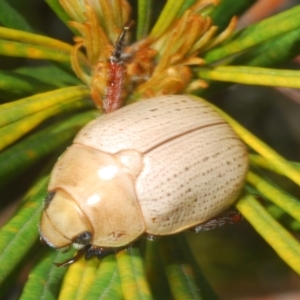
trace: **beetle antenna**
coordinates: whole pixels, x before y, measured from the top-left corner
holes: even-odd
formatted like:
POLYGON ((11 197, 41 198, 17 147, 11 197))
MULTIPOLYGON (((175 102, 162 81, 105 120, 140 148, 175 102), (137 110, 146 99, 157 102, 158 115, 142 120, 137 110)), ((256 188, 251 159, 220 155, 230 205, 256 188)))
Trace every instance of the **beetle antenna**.
POLYGON ((105 113, 111 112, 121 107, 122 103, 122 95, 124 76, 125 69, 122 58, 122 54, 124 49, 126 35, 130 29, 133 25, 134 21, 129 21, 125 23, 122 31, 117 40, 115 44, 114 49, 110 58, 109 63, 108 77, 109 77, 103 101, 103 109, 105 113))

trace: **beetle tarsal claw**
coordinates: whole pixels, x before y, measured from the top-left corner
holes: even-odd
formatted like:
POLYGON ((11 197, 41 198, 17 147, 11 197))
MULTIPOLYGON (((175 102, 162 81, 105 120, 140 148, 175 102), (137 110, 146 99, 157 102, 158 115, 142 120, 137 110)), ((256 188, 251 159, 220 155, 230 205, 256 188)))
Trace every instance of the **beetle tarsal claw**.
POLYGON ((66 260, 60 263, 54 262, 54 265, 58 267, 64 267, 68 266, 72 264, 81 258, 83 254, 87 251, 90 246, 91 245, 86 245, 86 246, 78 250, 78 251, 74 257, 73 255, 73 257, 66 260))
POLYGON ((155 235, 149 234, 145 234, 145 236, 148 240, 153 241, 157 238, 155 235))

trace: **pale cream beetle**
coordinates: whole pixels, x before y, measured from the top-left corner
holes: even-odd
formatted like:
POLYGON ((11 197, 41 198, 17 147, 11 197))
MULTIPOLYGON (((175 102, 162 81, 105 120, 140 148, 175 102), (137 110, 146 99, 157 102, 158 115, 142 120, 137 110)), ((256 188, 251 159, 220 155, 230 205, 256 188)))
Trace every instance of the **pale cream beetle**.
MULTIPOLYGON (((248 166, 248 156, 245 146, 225 120, 204 101, 198 101, 187 95, 167 95, 137 102, 99 117, 85 126, 75 138, 73 143, 58 160, 52 172, 40 225, 41 238, 50 246, 56 248, 64 248, 72 245, 87 252, 85 257, 98 256, 126 247, 142 235, 159 236, 174 234, 207 222, 229 207, 237 198, 243 186, 248 166)), ((75 261, 72 259, 60 265, 65 265, 75 261)))

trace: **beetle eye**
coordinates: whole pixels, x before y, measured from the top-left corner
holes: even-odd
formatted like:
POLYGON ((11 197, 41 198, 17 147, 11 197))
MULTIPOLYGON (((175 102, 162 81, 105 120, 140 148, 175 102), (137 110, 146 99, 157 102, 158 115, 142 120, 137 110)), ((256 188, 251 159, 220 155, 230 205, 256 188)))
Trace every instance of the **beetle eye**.
POLYGON ((77 243, 82 245, 86 245, 90 243, 92 238, 92 234, 90 232, 86 231, 80 234, 72 240, 73 243, 77 243))
POLYGON ((44 200, 43 205, 44 203, 44 209, 45 209, 47 208, 54 197, 56 192, 55 191, 51 191, 50 193, 49 191, 45 199, 44 200))

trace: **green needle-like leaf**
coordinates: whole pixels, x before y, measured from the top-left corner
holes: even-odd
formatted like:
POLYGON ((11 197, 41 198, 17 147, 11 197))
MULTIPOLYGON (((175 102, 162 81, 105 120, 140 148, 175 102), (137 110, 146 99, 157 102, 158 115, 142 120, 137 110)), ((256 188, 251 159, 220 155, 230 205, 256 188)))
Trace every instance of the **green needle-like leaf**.
POLYGON ((219 298, 213 289, 208 282, 202 271, 198 265, 194 256, 186 239, 185 234, 181 233, 183 234, 178 234, 174 236, 175 246, 175 248, 181 249, 180 250, 185 260, 191 267, 194 277, 193 277, 198 287, 199 285, 201 289, 198 289, 199 294, 201 295, 202 299, 216 300, 220 299, 219 298))
POLYGON ((43 252, 39 256, 36 264, 33 268, 29 275, 28 281, 27 281, 20 299, 23 300, 33 300, 31 299, 40 300, 57 300, 62 280, 68 268, 58 268, 52 263, 62 261, 68 258, 71 254, 70 252, 64 253, 58 252, 53 249, 48 248, 48 249, 45 248, 43 252))
POLYGON ((212 19, 213 19, 214 23, 214 25, 218 26, 219 31, 225 29, 228 25, 230 21, 233 16, 239 15, 247 10, 252 4, 256 2, 256 0, 238 0, 240 1, 232 0, 222 0, 219 4, 215 6, 211 13, 209 14, 212 19))
POLYGON ((151 37, 156 38, 160 36, 170 25, 176 17, 180 11, 186 0, 168 0, 165 6, 152 30, 150 34, 151 37))
POLYGON ((6 147, 11 144, 24 135, 51 116, 56 116, 62 113, 75 111, 84 108, 90 107, 91 103, 88 102, 84 99, 82 99, 74 102, 73 100, 64 102, 60 104, 54 106, 37 113, 24 118, 19 121, 10 124, 1 128, 0 129, 0 134, 1 138, 0 143, 0 151, 6 147))
POLYGON ((221 66, 214 68, 203 68, 198 72, 198 76, 203 79, 210 80, 222 81, 256 85, 273 86, 300 88, 300 71, 271 69, 254 67, 225 66, 221 66))
POLYGON ((5 226, 0 229, 0 262, 1 266, 0 271, 0 284, 9 275, 12 270, 21 260, 37 240, 39 235, 37 223, 38 224, 42 207, 42 201, 46 194, 46 186, 48 182, 48 177, 43 177, 32 189, 29 193, 31 195, 18 212, 5 226))
POLYGON ((110 299, 119 300, 124 299, 122 295, 121 281, 117 265, 115 255, 110 255, 101 260, 101 261, 95 276, 94 280, 90 287, 87 296, 86 294, 86 299, 93 300, 112 300, 110 299))
POLYGON ((144 268, 141 256, 139 251, 136 247, 131 249, 121 251, 116 254, 117 261, 119 273, 121 277, 123 295, 125 300, 141 300, 152 299, 148 285, 145 279, 144 268))
POLYGON ((59 0, 45 0, 47 3, 55 13, 63 22, 66 26, 70 28, 73 32, 77 32, 70 26, 69 27, 68 21, 70 21, 71 20, 67 13, 65 12, 59 2, 59 0))
POLYGON ((11 41, 5 40, 0 40, 0 55, 10 56, 17 57, 23 57, 31 59, 49 60, 58 62, 63 63, 66 65, 70 65, 70 55, 66 53, 60 51, 45 47, 36 45, 26 44, 18 42, 11 41))
POLYGON ((265 180, 261 177, 250 171, 247 175, 247 181, 253 186, 261 193, 275 204, 288 213, 293 217, 300 223, 300 201, 296 198, 283 191, 265 180))
POLYGON ((88 113, 79 114, 60 124, 55 124, 50 126, 45 129, 39 131, 6 150, 0 154, 0 179, 1 177, 0 185, 3 185, 19 173, 14 171, 22 172, 31 165, 60 147, 72 138, 83 125, 93 118, 95 112, 86 112, 88 113))
POLYGON ((58 50, 65 53, 70 55, 72 51, 72 47, 71 45, 56 39, 51 38, 36 34, 26 32, 21 30, 17 30, 4 27, 0 27, 0 39, 3 40, 7 40, 14 41, 26 44, 36 45, 44 47, 53 49, 54 50, 58 50))
POLYGON ((87 299, 86 296, 89 290, 90 286, 95 278, 99 261, 100 260, 94 259, 86 261, 83 256, 80 260, 70 266, 66 275, 64 279, 62 288, 58 299, 65 300, 69 299, 76 300, 82 300, 87 299))
POLYGON ((300 26, 300 20, 299 16, 300 12, 300 5, 298 5, 289 10, 262 21, 247 28, 237 33, 232 37, 232 41, 224 45, 210 51, 204 56, 205 61, 209 64, 220 60, 243 51, 268 40, 299 28, 300 26))
POLYGON ((151 291, 154 299, 163 299, 167 300, 172 299, 172 297, 168 282, 166 277, 164 271, 159 253, 158 241, 157 239, 153 241, 147 241, 146 246, 145 256, 144 256, 146 275, 147 273, 147 279, 151 288, 151 291))
POLYGON ((77 86, 73 87, 69 87, 56 90, 36 95, 22 99, 9 103, 4 104, 0 106, 0 127, 4 126, 17 121, 25 117, 27 117, 35 113, 39 112, 56 105, 60 105, 65 102, 72 101, 77 101, 80 99, 85 98, 89 96, 89 91, 88 87, 84 86, 77 86))
POLYGON ((300 275, 300 245, 298 241, 285 229, 271 216, 253 196, 247 195, 236 204, 236 206, 243 215, 251 224, 255 229, 271 246, 286 263, 294 270, 300 275))
POLYGON ((295 56, 299 54, 300 40, 300 29, 297 29, 267 41, 259 45, 239 56, 231 62, 234 65, 246 65, 250 66, 271 67, 287 61, 294 58, 295 56))
MULTIPOLYGON (((75 300, 83 300, 87 299, 86 295, 89 291, 91 285, 95 279, 96 273, 97 273, 97 269, 100 263, 99 259, 95 258, 87 261, 86 262, 85 268, 83 270, 82 277, 80 283, 76 288, 77 289, 77 293, 76 298, 72 298, 75 300)), ((66 298, 61 298, 64 299, 66 298)))
POLYGON ((178 247, 174 246, 176 245, 173 235, 168 237, 165 237, 159 240, 159 244, 160 252, 166 275, 174 298, 179 300, 184 299, 203 299, 199 293, 199 288, 196 283, 195 278, 195 274, 190 264, 186 260, 178 247))
MULTIPOLYGON (((259 155, 250 153, 249 156, 250 161, 252 164, 265 169, 279 174, 284 175, 279 169, 276 169, 272 163, 263 157, 259 155)), ((294 166, 294 168, 295 168, 300 171, 300 163, 291 161, 289 161, 290 164, 294 166)))
MULTIPOLYGON (((27 76, 26 79, 31 82, 30 78, 38 80, 43 83, 46 83, 50 84, 54 87, 60 87, 80 85, 83 83, 75 76, 76 75, 65 72, 60 68, 54 65, 49 65, 33 67, 24 67, 16 69, 11 71, 16 77, 21 76, 27 76)), ((38 85, 35 82, 34 86, 38 85)))
POLYGON ((59 68, 53 65, 46 65, 48 66, 30 67, 25 67, 13 70, 5 71, 7 70, 0 70, 0 94, 1 100, 6 100, 7 102, 31 95, 40 93, 52 90, 58 88, 62 87, 80 85, 81 83, 78 79, 59 68))
MULTIPOLYGON (((183 4, 178 14, 178 16, 182 16, 187 9, 191 6, 197 2, 197 0, 186 0, 183 4)), ((207 6, 210 7, 211 7, 211 5, 207 6)))
POLYGON ((136 36, 137 36, 137 40, 139 40, 147 36, 149 30, 151 18, 153 1, 151 0, 139 0, 138 11, 138 20, 136 36))
POLYGON ((0 23, 4 25, 12 28, 21 29, 27 31, 32 31, 32 27, 30 25, 21 13, 18 12, 13 6, 11 2, 13 1, 9 0, 1 0, 0 3, 0 23))

